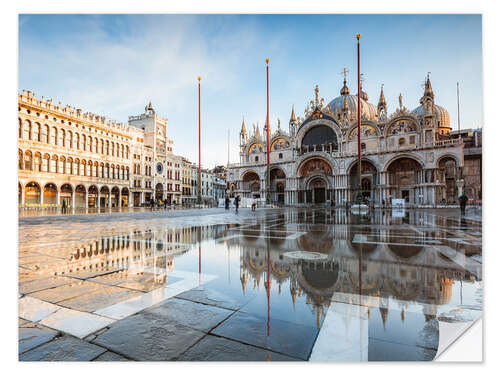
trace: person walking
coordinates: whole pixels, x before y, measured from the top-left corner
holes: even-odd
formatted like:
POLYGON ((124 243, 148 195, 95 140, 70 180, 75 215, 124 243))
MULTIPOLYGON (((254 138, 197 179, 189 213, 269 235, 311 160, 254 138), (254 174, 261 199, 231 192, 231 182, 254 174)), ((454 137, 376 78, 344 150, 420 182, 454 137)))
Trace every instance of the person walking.
POLYGON ((465 215, 465 210, 468 199, 468 198, 465 193, 465 190, 459 198, 460 207, 461 211, 461 215, 465 215))
POLYGON ((225 209, 228 210, 230 206, 230 200, 229 196, 226 196, 225 201, 225 209))
POLYGON ((256 198, 254 196, 252 203, 252 211, 255 211, 256 210, 257 202, 256 198))
POLYGON ((67 208, 66 204, 66 200, 64 199, 63 199, 62 204, 62 213, 65 214, 66 212, 66 206, 67 208))
POLYGON ((236 195, 234 202, 236 210, 236 213, 238 213, 239 204, 240 198, 239 194, 237 197, 236 195))

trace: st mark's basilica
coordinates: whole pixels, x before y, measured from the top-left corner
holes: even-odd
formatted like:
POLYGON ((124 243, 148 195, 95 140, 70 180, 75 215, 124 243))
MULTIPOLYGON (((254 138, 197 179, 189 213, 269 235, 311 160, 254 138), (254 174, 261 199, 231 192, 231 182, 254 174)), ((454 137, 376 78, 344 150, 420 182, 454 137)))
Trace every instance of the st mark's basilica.
MULTIPOLYGON (((471 137, 476 140, 472 145, 478 154, 474 161, 481 160, 481 150, 476 139, 481 136, 480 130, 471 132, 464 138, 452 130, 448 111, 437 103, 430 79, 427 75, 423 94, 416 109, 410 110, 403 105, 403 96, 399 94, 399 107, 390 115, 382 86, 377 106, 369 103, 367 94, 361 89, 361 133, 362 162, 361 193, 373 205, 389 204, 394 198, 405 199, 407 206, 435 206, 441 204, 455 204, 464 189, 469 198, 481 200, 481 189, 480 178, 473 179, 468 173, 481 175, 476 163, 467 168, 467 149, 471 137)), ((304 118, 297 116, 292 108, 288 131, 282 129, 279 120, 276 131, 271 132, 270 160, 271 202, 288 205, 333 203, 340 205, 354 200, 358 187, 357 128, 357 95, 351 95, 344 73, 344 81, 338 96, 325 105, 325 100, 319 96, 319 87, 315 86, 314 97, 305 108, 304 118)), ((262 132, 257 125, 248 131, 244 120, 240 132, 240 163, 229 164, 228 177, 231 194, 247 198, 262 198, 266 196, 267 147, 265 125, 262 132)))

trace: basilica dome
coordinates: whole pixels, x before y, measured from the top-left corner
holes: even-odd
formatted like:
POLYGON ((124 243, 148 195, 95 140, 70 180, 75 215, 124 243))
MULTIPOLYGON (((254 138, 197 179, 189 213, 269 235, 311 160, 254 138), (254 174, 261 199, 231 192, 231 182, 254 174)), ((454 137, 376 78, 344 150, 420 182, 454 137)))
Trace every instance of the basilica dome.
MULTIPOLYGON (((344 107, 344 102, 347 101, 347 105, 349 109, 350 117, 357 118, 357 111, 358 99, 357 95, 348 95, 344 96, 340 96, 334 99, 328 104, 331 112, 341 111, 344 107)), ((360 102, 361 104, 361 112, 362 118, 373 121, 377 121, 378 115, 377 109, 375 105, 369 103, 361 98, 360 102)))
MULTIPOLYGON (((438 126, 441 127, 450 127, 450 119, 448 111, 443 107, 438 105, 433 105, 435 106, 436 114, 436 119, 438 122, 438 126)), ((418 117, 422 117, 424 113, 424 106, 420 105, 411 112, 418 117)))
MULTIPOLYGON (((341 112, 347 107, 348 111, 348 117, 350 121, 356 119, 357 117, 358 99, 358 95, 350 95, 350 91, 346 84, 346 80, 344 78, 344 84, 340 92, 340 96, 336 97, 328 104, 330 112, 334 113, 341 112)), ((361 106, 361 114, 362 118, 368 120, 377 122, 378 116, 378 112, 376 106, 368 102, 368 95, 361 90, 361 96, 360 100, 361 106)))

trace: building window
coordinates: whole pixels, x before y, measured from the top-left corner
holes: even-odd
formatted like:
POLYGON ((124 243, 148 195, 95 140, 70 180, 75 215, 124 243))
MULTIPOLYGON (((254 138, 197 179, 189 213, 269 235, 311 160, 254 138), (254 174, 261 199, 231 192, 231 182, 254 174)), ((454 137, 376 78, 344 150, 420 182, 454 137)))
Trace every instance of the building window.
POLYGON ((399 141, 399 145, 402 146, 405 144, 405 138, 400 138, 399 141))
POLYGON ((257 161, 258 163, 259 158, 257 155, 255 158, 256 163, 257 161))
POLYGON ((361 148, 363 151, 366 150, 366 144, 365 143, 361 143, 361 148))
POLYGON ((279 159, 282 159, 283 158, 283 154, 281 153, 279 153, 279 159))

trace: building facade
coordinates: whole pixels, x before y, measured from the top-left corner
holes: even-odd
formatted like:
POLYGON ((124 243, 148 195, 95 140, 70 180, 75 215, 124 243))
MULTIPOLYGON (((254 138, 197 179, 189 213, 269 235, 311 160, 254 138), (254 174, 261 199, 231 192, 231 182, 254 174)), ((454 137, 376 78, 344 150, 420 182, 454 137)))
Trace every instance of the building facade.
MULTIPOLYGON (((338 205, 353 202, 359 191, 367 201, 375 205, 388 204, 395 198, 404 199, 409 206, 431 206, 455 203, 464 188, 480 192, 480 187, 465 186, 464 173, 464 139, 451 137, 450 119, 446 109, 436 104, 429 76, 427 76, 423 94, 417 107, 410 111, 403 104, 403 97, 399 95, 399 108, 389 115, 382 86, 377 107, 368 102, 368 95, 361 90, 361 145, 362 151, 361 182, 358 177, 357 134, 357 95, 351 95, 345 79, 339 96, 326 105, 324 99, 319 97, 319 87, 315 87, 315 98, 306 106, 304 118, 296 117, 293 106, 288 131, 282 130, 279 120, 277 130, 273 132, 270 141, 270 193, 272 202, 291 205, 310 204, 320 204, 332 201, 338 205)), ((240 162, 229 165, 228 172, 229 189, 231 193, 250 198, 266 197, 267 154, 266 131, 265 125, 261 135, 259 127, 254 125, 249 134, 243 121, 240 134, 240 162)))
POLYGON ((18 197, 20 206, 51 207, 94 208, 131 207, 146 204, 153 200, 181 203, 182 185, 181 175, 183 159, 173 153, 173 141, 167 137, 168 120, 157 115, 150 102, 142 115, 129 117, 128 124, 119 123, 68 105, 63 107, 60 102, 56 105, 51 99, 37 99, 35 93, 24 90, 18 97, 18 197))

